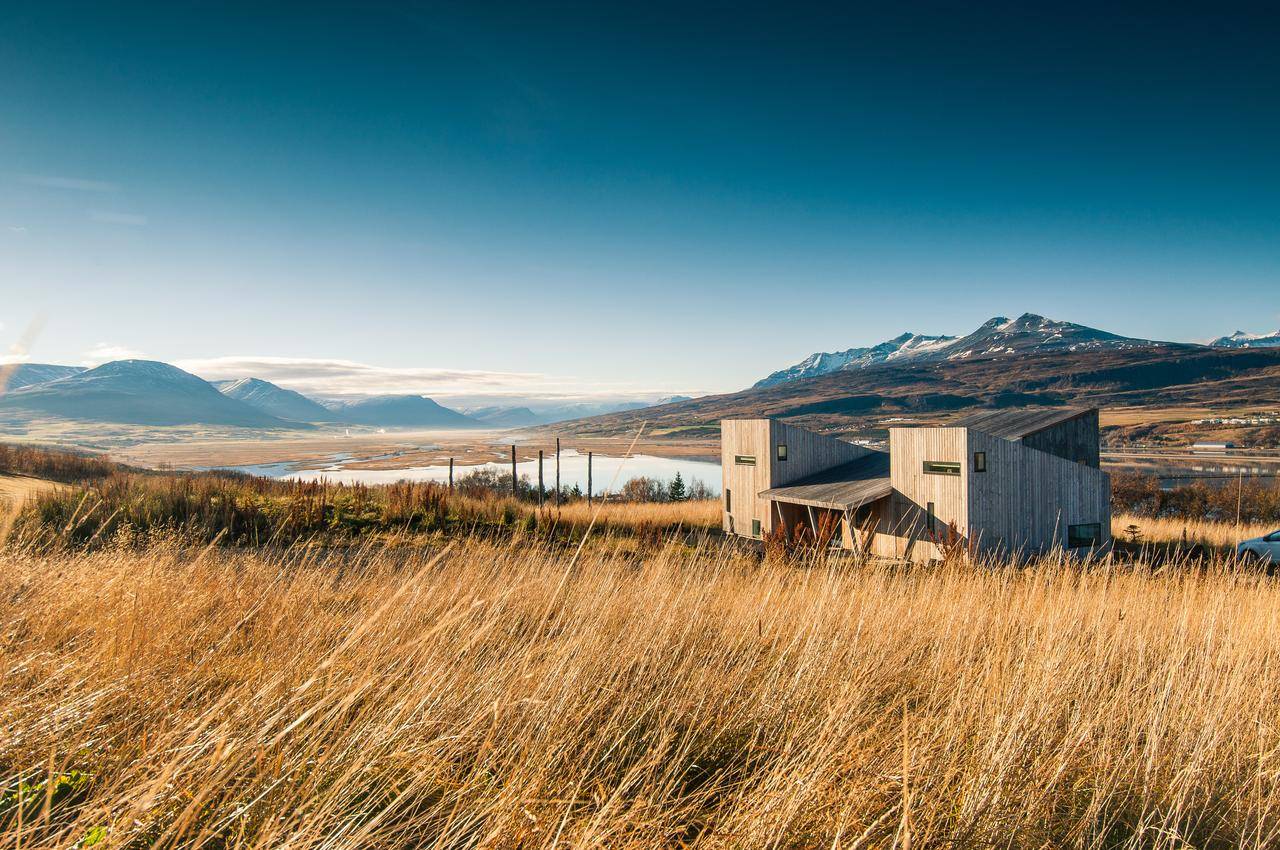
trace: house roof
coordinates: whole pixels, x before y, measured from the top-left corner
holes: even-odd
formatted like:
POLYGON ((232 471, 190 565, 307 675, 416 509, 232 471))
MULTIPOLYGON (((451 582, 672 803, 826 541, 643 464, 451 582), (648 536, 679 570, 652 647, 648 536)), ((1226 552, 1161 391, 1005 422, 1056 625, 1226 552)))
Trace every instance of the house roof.
POLYGON ((1090 412, 1096 408, 1068 407, 1057 408, 992 410, 975 413, 955 421, 950 425, 969 428, 1001 439, 1018 440, 1090 412))
POLYGON ((784 502, 844 510, 850 510, 890 494, 892 489, 890 482, 890 457, 887 452, 874 451, 855 460, 811 475, 786 485, 762 491, 759 496, 784 502))

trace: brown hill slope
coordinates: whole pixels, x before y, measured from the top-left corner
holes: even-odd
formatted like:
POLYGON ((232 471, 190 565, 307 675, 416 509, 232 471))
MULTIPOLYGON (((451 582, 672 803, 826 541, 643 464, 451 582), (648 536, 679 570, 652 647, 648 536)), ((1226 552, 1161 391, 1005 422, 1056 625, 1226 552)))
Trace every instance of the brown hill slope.
POLYGON ((852 372, 843 372, 658 407, 582 419, 564 425, 577 434, 621 434, 648 420, 651 435, 712 433, 719 420, 726 417, 767 416, 785 418, 811 428, 855 429, 872 419, 888 416, 944 413, 972 408, 1089 403, 1105 406, 1227 405, 1280 403, 1280 349, 1217 350, 1201 346, 1164 346, 1133 349, 1029 354, 1014 361, 995 359, 879 366, 852 372))

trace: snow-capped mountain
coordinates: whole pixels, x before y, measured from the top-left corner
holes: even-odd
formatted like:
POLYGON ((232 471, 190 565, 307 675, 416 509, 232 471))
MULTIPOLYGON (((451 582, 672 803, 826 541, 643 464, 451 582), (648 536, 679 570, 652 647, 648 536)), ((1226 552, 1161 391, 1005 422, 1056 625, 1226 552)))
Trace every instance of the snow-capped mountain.
POLYGON ((0 411, 74 419, 144 425, 207 424, 252 427, 302 427, 295 423, 286 422, 221 393, 208 382, 169 364, 144 360, 125 360, 112 362, 62 378, 29 386, 0 396, 0 411))
POLYGON ((754 387, 763 387, 838 371, 859 369, 886 362, 915 359, 946 347, 957 338, 949 336, 926 336, 907 332, 893 339, 868 347, 851 348, 840 352, 819 352, 792 366, 774 373, 758 382, 754 387))
POLYGON ((0 391, 10 391, 71 376, 86 371, 84 367, 36 363, 17 363, 19 364, 0 365, 0 391))
POLYGON ((215 386, 226 396, 236 399, 273 416, 299 422, 328 422, 336 418, 333 412, 301 394, 257 378, 243 378, 238 380, 213 382, 215 386))
POLYGON ((1225 348, 1267 348, 1280 346, 1280 330, 1259 334, 1251 334, 1237 329, 1233 334, 1217 338, 1208 344, 1212 347, 1225 348))
POLYGON ((1095 349, 1120 349, 1157 346, 1166 344, 1149 340, 1125 337, 1074 323, 1050 319, 1036 314, 1027 313, 1015 319, 1000 316, 990 319, 973 332, 963 337, 930 336, 908 333, 874 346, 831 353, 816 353, 795 365, 772 374, 754 386, 762 387, 839 371, 848 371, 890 364, 1003 357, 1046 351, 1083 351, 1095 349))

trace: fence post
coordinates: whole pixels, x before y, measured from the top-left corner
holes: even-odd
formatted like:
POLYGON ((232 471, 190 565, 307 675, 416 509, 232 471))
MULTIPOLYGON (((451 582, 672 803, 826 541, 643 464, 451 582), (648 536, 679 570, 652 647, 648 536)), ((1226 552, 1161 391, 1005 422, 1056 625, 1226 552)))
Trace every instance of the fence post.
POLYGON ((592 489, 592 475, 593 453, 588 451, 587 480, 587 495, 588 505, 590 506, 593 500, 592 489))
POLYGON ((454 485, 454 458, 450 456, 449 461, 448 484, 448 489, 452 492, 454 485))
POLYGON ((555 503, 558 508, 561 503, 560 457, 560 438, 556 438, 556 451, 555 458, 556 462, 555 479, 555 503))
POLYGON ((542 507, 544 500, 544 452, 541 448, 538 453, 538 506, 542 507))
POLYGON ((516 447, 513 443, 511 447, 511 462, 512 484, 512 494, 513 498, 518 498, 517 481, 518 483, 517 474, 516 447))

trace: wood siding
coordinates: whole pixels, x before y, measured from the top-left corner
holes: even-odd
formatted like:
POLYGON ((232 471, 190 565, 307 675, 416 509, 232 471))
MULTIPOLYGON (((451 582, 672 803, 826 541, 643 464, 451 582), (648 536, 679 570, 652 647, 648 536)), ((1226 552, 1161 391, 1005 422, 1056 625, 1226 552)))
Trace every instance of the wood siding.
POLYGON ((1094 409, 1046 429, 1023 437, 1021 442, 1028 447, 1071 461, 1080 462, 1098 470, 1100 463, 1099 412, 1094 409))
MULTIPOLYGON (((1110 477, 1089 461, 1097 457, 1097 415, 1093 412, 1019 441, 1001 438, 963 427, 890 428, 891 495, 847 518, 841 535, 844 546, 886 557, 925 561, 943 557, 935 538, 945 538, 952 525, 975 554, 1039 552, 1067 545, 1068 526, 1099 523, 1104 547, 1110 542, 1110 477), (925 461, 959 464, 959 475, 924 473, 925 461), (1075 459, 1035 448, 1026 441, 1036 438, 1075 459), (974 452, 986 453, 986 472, 974 472, 974 452), (933 503, 934 532, 928 529, 928 504, 933 503)), ((750 537, 753 520, 759 520, 762 535, 773 529, 779 510, 759 493, 864 456, 868 449, 769 419, 722 421, 723 487, 731 496, 731 510, 724 513, 723 530, 750 537), (755 457, 755 466, 736 465, 737 454, 755 457), (788 461, 776 461, 778 444, 788 446, 788 461)), ((782 507, 791 524, 805 523, 805 508, 782 507)))
POLYGON ((760 520, 762 535, 771 531, 776 514, 769 499, 759 498, 759 493, 770 488, 791 483, 807 476, 856 459, 870 453, 869 449, 770 419, 727 419, 721 421, 722 487, 731 493, 730 510, 724 513, 723 530, 751 537, 752 520, 760 520), (734 462, 737 455, 755 456, 755 466, 743 466, 734 462), (777 461, 777 447, 780 443, 787 445, 787 461, 777 461))
POLYGON ((932 540, 928 526, 928 504, 934 504, 935 534, 942 535, 953 522, 959 534, 966 535, 968 529, 967 492, 968 466, 965 462, 967 447, 965 428, 890 428, 891 480, 894 490, 882 515, 879 533, 872 547, 873 554, 922 561, 938 558, 942 555, 932 540), (927 474, 922 471, 926 461, 960 464, 960 475, 927 474))
POLYGON ((1022 443, 1008 441, 975 431, 969 431, 969 452, 985 451, 987 455, 987 472, 971 473, 968 480, 970 538, 979 552, 1030 553, 1066 546, 1068 525, 1100 523, 1104 545, 1110 540, 1110 480, 1107 474, 1098 469, 1032 448, 1022 443))

